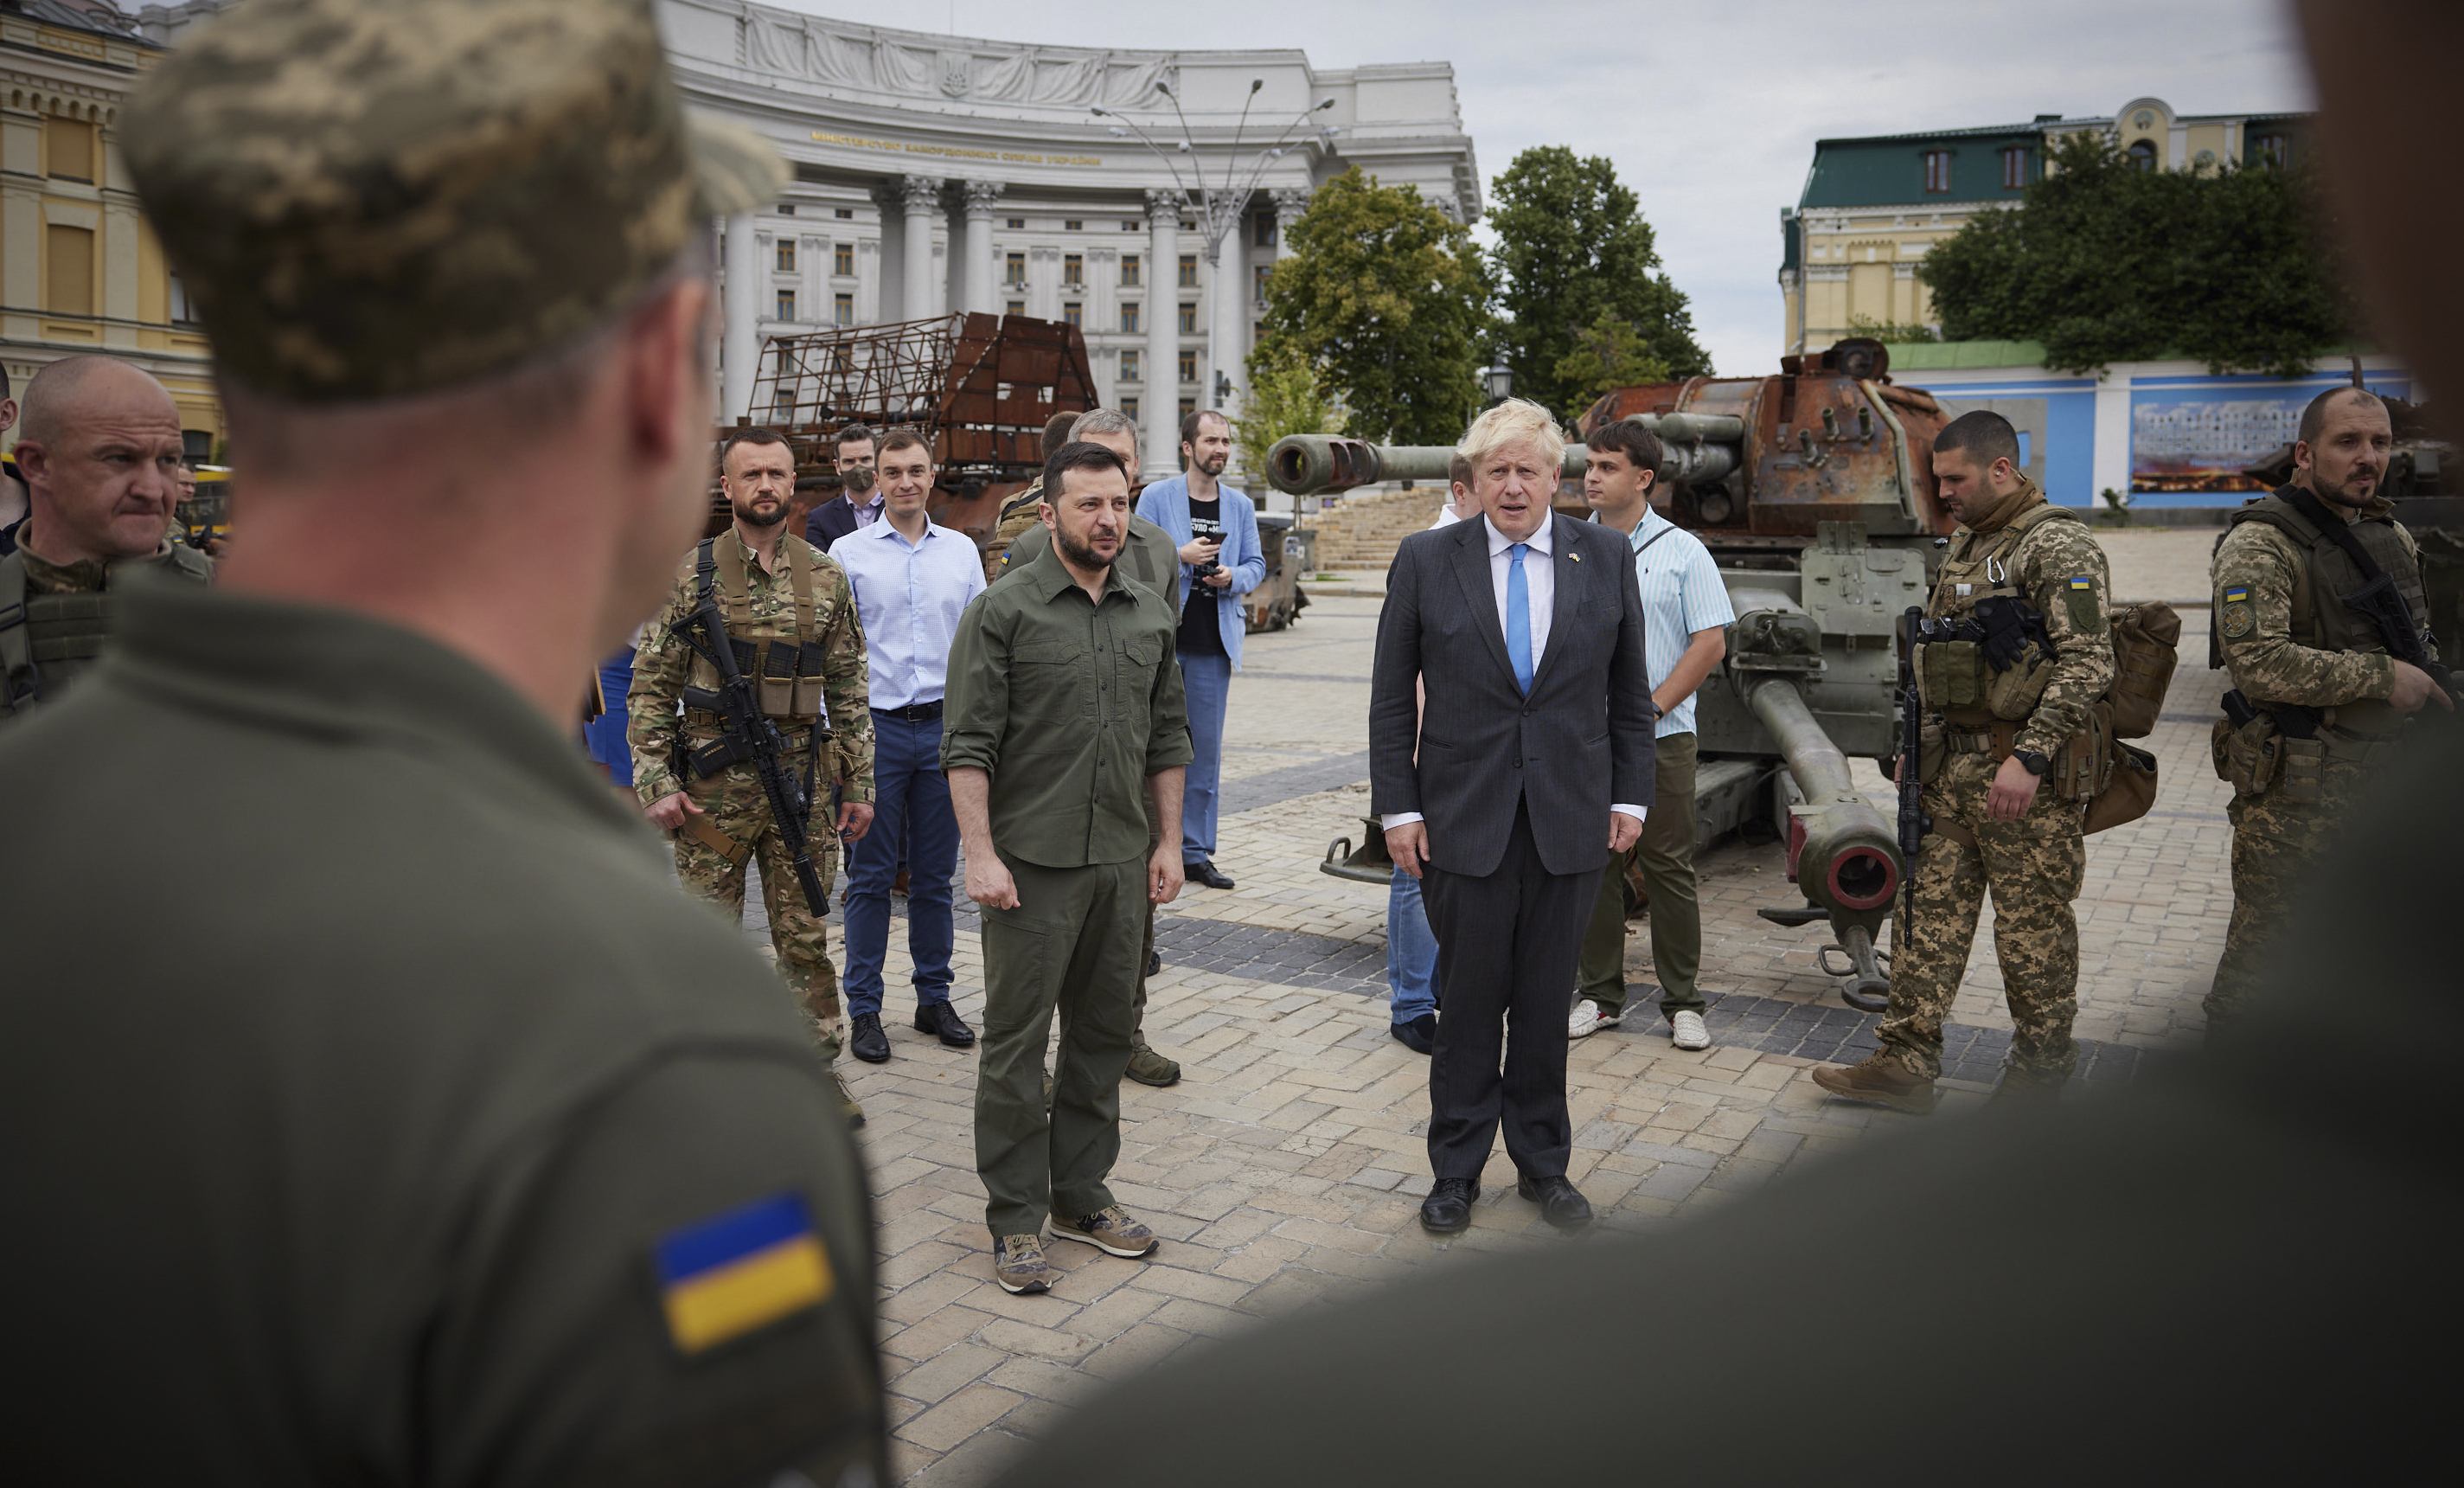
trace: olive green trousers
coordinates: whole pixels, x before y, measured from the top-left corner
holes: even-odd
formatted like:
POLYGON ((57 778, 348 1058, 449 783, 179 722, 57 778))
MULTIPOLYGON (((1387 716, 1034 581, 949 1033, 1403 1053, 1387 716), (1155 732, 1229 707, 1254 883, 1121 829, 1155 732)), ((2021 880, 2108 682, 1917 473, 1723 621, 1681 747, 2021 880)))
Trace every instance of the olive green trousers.
POLYGON ((1596 1001, 1604 1016, 1621 1014, 1625 1001, 1625 872, 1628 862, 1639 862, 1645 879, 1654 970, 1661 988, 1660 1011, 1671 1020, 1678 1011, 1702 1011, 1706 1005, 1697 985, 1701 960, 1702 923, 1695 869, 1697 736, 1690 733, 1660 738, 1655 744, 1655 794, 1639 840, 1627 854, 1611 859, 1582 944, 1578 997, 1596 1001))
POLYGON ((1119 1088, 1133 1052, 1148 905, 1145 855, 1116 864, 1050 869, 1003 855, 1021 899, 1018 909, 982 908, 982 934, 986 987, 977 1080, 975 1134, 979 1173, 988 1194, 987 1222, 993 1237, 1038 1233, 1048 1212, 1083 1217, 1114 1202, 1105 1182, 1119 1153, 1119 1088), (1056 1011, 1061 1023, 1053 1107, 1047 1116, 1042 1095, 1045 1048, 1056 1011))

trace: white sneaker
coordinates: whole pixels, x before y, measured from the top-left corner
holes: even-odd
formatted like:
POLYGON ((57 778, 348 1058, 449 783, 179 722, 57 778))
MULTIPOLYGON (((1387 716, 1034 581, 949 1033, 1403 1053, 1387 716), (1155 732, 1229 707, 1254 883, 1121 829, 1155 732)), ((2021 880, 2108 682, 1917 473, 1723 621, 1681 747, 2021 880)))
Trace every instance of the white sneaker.
POLYGON ((1680 1050, 1696 1051, 1707 1049, 1711 1043, 1705 1021, 1700 1013, 1690 1011, 1682 1011, 1675 1014, 1672 1021, 1673 1046, 1680 1050))
POLYGON ((1589 1035, 1602 1028, 1616 1026, 1621 1019, 1617 1013, 1603 1013, 1598 1004, 1589 998, 1577 1001, 1570 1014, 1568 1032, 1570 1039, 1578 1039, 1589 1035))

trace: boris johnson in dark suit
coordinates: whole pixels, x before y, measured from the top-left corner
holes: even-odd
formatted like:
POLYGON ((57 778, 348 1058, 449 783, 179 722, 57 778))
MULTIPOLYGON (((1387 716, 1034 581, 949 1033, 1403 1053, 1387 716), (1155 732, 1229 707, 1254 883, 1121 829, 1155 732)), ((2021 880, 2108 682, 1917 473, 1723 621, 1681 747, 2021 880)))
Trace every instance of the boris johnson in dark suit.
POLYGON ((1587 1224, 1591 1208, 1565 1176, 1572 1137, 1566 1101, 1567 1008, 1600 871, 1638 836, 1654 788, 1654 711, 1645 663, 1643 612, 1629 545, 1621 533, 1551 511, 1564 446, 1551 418, 1537 406, 1512 399, 1485 412, 1464 438, 1482 517, 1406 538, 1391 568, 1376 643, 1370 724, 1374 804, 1397 864, 1418 876, 1438 944, 1440 1016, 1431 1068, 1430 1156, 1436 1181, 1421 1211, 1424 1228, 1444 1234, 1463 1230, 1500 1126, 1522 1193, 1561 1228, 1587 1224), (1425 686, 1425 710, 1416 716, 1416 679, 1425 686))

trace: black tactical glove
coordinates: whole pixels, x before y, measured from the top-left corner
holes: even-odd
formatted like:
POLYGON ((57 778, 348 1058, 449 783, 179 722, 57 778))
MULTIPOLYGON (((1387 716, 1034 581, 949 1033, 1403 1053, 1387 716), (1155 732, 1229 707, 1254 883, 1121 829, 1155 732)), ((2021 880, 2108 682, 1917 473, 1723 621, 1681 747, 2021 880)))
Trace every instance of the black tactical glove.
POLYGON ((1985 631, 1979 648, 1993 672, 2005 672, 2023 658, 2032 636, 2040 643, 2049 660, 2055 655, 2041 619, 2033 613, 2023 602, 2013 596, 1992 595, 1979 601, 1972 612, 1985 631))

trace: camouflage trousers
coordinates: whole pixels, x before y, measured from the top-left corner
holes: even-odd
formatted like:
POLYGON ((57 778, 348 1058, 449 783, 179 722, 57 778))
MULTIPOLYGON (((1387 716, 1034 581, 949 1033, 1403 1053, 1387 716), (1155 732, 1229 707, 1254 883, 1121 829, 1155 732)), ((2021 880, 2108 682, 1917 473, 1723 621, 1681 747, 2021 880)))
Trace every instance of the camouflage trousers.
POLYGON ((2307 881, 2329 843, 2333 828, 2345 818, 2363 781, 2358 775, 2340 783, 2331 770, 2323 800, 2299 803, 2286 801, 2280 788, 2254 797, 2235 797, 2227 808, 2233 830, 2231 861, 2233 905, 2220 960, 2203 1008, 2211 1024, 2242 1011, 2260 979, 2274 932, 2283 922, 2299 888, 2307 881))
MULTIPOLYGON (((751 844, 779 967, 817 1026, 816 1037, 826 1061, 834 1061, 846 1036, 837 971, 827 952, 827 922, 808 905, 780 833, 774 830, 767 795, 752 764, 740 762, 688 787, 689 798, 705 812, 674 835, 674 854, 679 878, 690 891, 715 903, 740 922, 745 890, 745 856, 731 856, 696 833, 705 824, 739 846, 751 844)), ((821 882, 826 890, 836 877, 840 845, 825 824, 828 811, 826 800, 816 810, 807 846, 821 882)))
POLYGON ((1903 905, 1894 931, 1889 1001, 1879 1041, 1913 1073, 1929 1078, 1940 1077, 1943 1027, 1967 967, 1980 911, 1990 891, 1995 909, 1994 945, 2013 1023, 2011 1074, 2057 1081, 2068 1077, 2078 1058, 2071 1032, 2077 1010, 2078 933, 2074 904, 2083 878, 2084 850, 2079 809, 2042 790, 2025 814, 2013 821, 1991 821, 1986 804, 1996 763, 1985 754, 1953 754, 1922 797, 1935 823, 1953 822, 1975 839, 1972 849, 1938 829, 1926 837, 1916 867, 1913 933, 1903 905))

